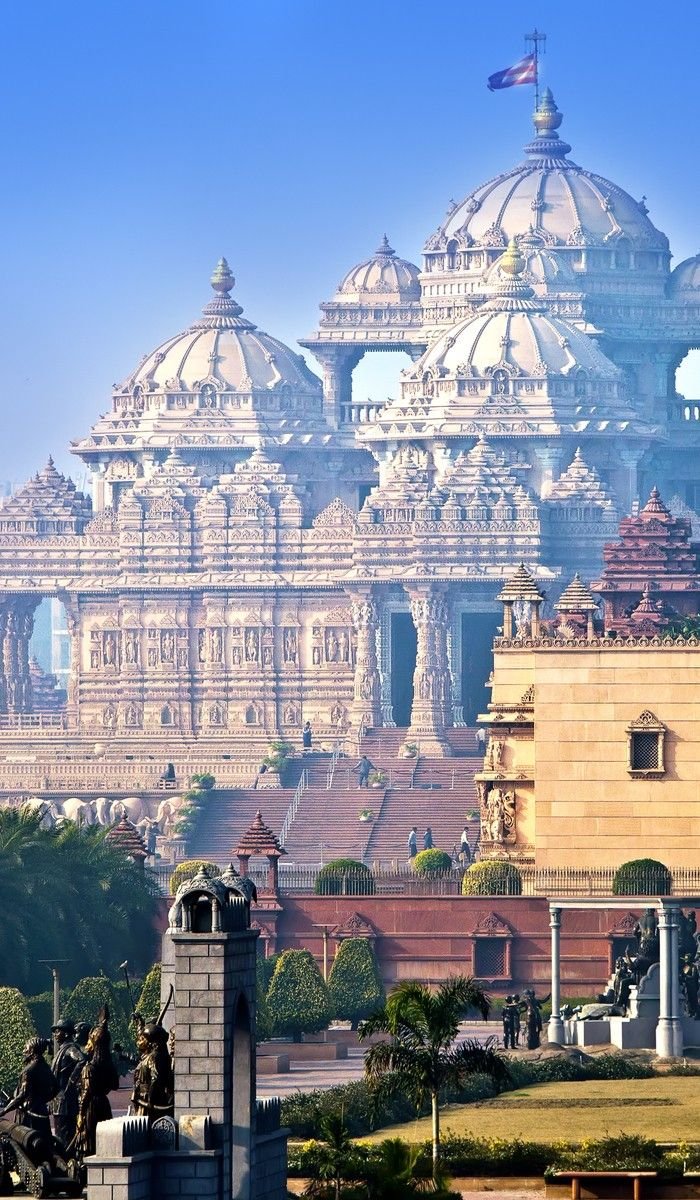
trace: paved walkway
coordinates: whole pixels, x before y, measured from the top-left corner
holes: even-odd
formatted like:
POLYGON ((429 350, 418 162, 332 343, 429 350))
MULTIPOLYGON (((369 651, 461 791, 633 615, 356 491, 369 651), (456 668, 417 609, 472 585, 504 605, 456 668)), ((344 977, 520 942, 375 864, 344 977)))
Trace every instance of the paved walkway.
MULTIPOLYGON (((364 1047, 356 1046, 348 1049, 348 1059, 307 1062, 295 1062, 291 1056, 289 1072, 267 1075, 257 1075, 257 1093, 259 1097, 286 1096, 298 1091, 323 1090, 364 1078, 364 1047)), ((489 1037, 497 1036, 502 1033, 501 1022, 480 1022, 476 1024, 465 1024, 461 1027, 459 1040, 470 1038, 483 1042, 489 1037)))

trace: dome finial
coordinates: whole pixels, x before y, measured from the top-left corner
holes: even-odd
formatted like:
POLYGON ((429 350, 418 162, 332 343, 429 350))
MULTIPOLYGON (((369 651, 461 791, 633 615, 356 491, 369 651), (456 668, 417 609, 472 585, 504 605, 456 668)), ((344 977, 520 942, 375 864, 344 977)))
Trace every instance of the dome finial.
POLYGON ((231 272, 226 258, 222 256, 219 260, 215 268, 211 277, 211 284, 214 291, 223 296, 228 296, 235 284, 235 279, 231 272))
POLYGON ((520 252, 516 238, 511 238, 506 251, 501 258, 499 264, 500 270, 506 274, 513 277, 518 276, 522 273, 526 265, 525 260, 520 252))
POLYGON ((375 252, 375 254, 390 257, 395 256, 395 250, 390 246, 386 233, 383 235, 382 242, 375 252))
POLYGON ((550 88, 546 87, 543 91, 536 111, 533 115, 533 121, 539 137, 551 137, 562 123, 563 115, 557 106, 550 88))

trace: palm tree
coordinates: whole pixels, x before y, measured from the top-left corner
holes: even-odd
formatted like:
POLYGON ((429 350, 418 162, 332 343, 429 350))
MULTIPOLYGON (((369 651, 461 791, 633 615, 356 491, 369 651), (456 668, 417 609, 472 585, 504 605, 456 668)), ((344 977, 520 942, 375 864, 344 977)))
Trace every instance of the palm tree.
POLYGON ((430 1096, 432 1117, 433 1180, 438 1182, 440 1153, 440 1094, 446 1087, 461 1087, 468 1076, 478 1073, 488 1075, 499 1085, 510 1077, 505 1061, 494 1050, 491 1038, 485 1045, 471 1040, 455 1045, 460 1020, 468 1009, 477 1009, 486 1020, 490 1006, 488 995, 471 977, 462 976, 449 979, 434 992, 418 982, 404 982, 393 989, 384 1006, 359 1026, 360 1041, 374 1033, 388 1033, 392 1040, 374 1045, 365 1054, 365 1070, 368 1077, 375 1079, 387 1075, 394 1088, 410 1093, 419 1108, 430 1096))
MULTIPOLYGON (((354 1146, 341 1113, 331 1113, 320 1121, 319 1126, 322 1142, 319 1155, 318 1168, 319 1179, 323 1184, 332 1183, 335 1200, 340 1200, 342 1182, 354 1156, 354 1146)), ((317 1190, 312 1183, 309 1193, 313 1194, 317 1190)))

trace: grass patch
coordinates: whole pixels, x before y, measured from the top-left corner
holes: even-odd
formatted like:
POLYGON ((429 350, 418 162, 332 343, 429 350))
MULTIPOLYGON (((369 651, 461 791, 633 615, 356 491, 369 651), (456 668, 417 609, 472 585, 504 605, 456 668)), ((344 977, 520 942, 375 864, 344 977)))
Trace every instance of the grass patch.
MULTIPOLYGON (((660 1075, 650 1079, 628 1080, 594 1080, 545 1084, 466 1105, 448 1105, 441 1112, 441 1125, 446 1134, 484 1138, 505 1137, 543 1143, 552 1141, 579 1142, 585 1139, 635 1134, 662 1142, 697 1141, 700 1131, 700 1078, 660 1075), (533 1115, 533 1109, 557 1109, 557 1121, 539 1121, 533 1115)), ((411 1142, 421 1142, 430 1137, 430 1119, 422 1118, 391 1127, 391 1136, 399 1136, 411 1142)), ((384 1130, 362 1139, 369 1142, 381 1141, 388 1133, 384 1130)))

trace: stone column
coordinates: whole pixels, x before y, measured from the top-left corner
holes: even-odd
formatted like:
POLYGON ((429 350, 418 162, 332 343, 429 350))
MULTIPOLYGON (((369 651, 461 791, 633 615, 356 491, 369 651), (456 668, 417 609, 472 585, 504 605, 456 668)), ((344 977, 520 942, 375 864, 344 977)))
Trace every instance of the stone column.
POLYGON ((25 597, 20 597, 9 602, 7 616, 4 629, 3 648, 4 679, 7 711, 16 714, 32 712, 32 692, 29 668, 29 643, 32 635, 34 622, 34 613, 39 601, 25 597))
POLYGON ((539 494, 542 499, 547 499, 551 493, 552 487, 555 480, 560 474, 562 452, 560 448, 548 447, 536 448, 535 454, 539 465, 540 480, 539 485, 539 494))
POLYGON ((551 953, 551 1015, 548 1026, 548 1042, 564 1045, 565 1035, 564 1028, 560 1013, 561 996, 560 977, 561 972, 560 953, 561 918, 561 909, 550 905, 551 953))
POLYGON ((365 727, 372 728, 381 726, 381 682, 377 654, 378 609, 370 589, 360 594, 354 592, 351 602, 351 611, 353 624, 357 634, 357 644, 352 711, 352 724, 357 730, 364 721, 365 727))
POLYGON ((643 450, 641 446, 622 448, 618 451, 621 465, 620 477, 621 481, 620 490, 620 496, 622 516, 632 513, 634 502, 639 500, 638 479, 638 466, 643 450))
POLYGON ((447 757, 452 753, 445 736, 445 729, 452 725, 452 686, 447 645, 448 607, 444 589, 436 585, 409 589, 412 616, 417 632, 417 650, 411 723, 406 742, 419 742, 421 753, 447 757))
POLYGON ((9 606, 6 602, 0 603, 0 713, 7 713, 7 694, 5 674, 5 661, 4 657, 5 639, 7 626, 9 606))
POLYGON ((356 350, 346 346, 319 347, 313 346, 313 352, 323 366, 323 403, 325 420, 335 429, 342 423, 342 406, 350 403, 352 398, 352 372, 364 353, 364 349, 356 350))
POLYGON ((679 1010, 678 963, 678 907, 662 905, 659 914, 659 932, 660 964, 659 977, 660 993, 659 1016, 656 1033, 656 1050, 659 1057, 671 1057, 682 1053, 683 1047, 682 1019, 679 1010))

